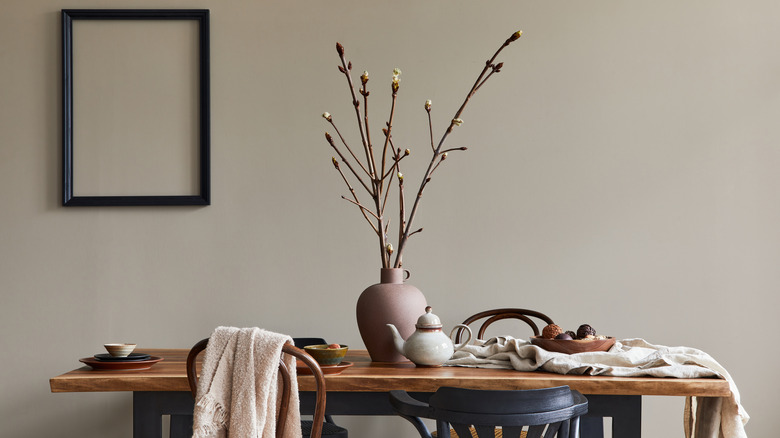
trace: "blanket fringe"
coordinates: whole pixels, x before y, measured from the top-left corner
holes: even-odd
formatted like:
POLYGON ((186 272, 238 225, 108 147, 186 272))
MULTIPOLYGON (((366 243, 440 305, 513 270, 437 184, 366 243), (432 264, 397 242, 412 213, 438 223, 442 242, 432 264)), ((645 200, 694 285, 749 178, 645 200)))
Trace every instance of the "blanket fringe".
POLYGON ((195 429, 193 435, 195 437, 202 437, 215 436, 219 430, 226 429, 227 425, 227 419, 228 415, 227 411, 216 398, 207 394, 196 401, 196 407, 200 412, 202 419, 210 419, 195 425, 195 429))

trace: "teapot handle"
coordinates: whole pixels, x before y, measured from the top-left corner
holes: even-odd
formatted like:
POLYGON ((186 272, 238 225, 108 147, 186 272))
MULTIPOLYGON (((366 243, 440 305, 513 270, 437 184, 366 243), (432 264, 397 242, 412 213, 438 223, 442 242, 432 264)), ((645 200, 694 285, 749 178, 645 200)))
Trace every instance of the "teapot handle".
POLYGON ((467 339, 462 343, 460 344, 455 344, 454 347, 454 351, 457 351, 469 344, 472 338, 472 332, 470 328, 466 325, 462 324, 459 324, 454 327, 450 333, 450 337, 452 340, 453 335, 458 328, 461 327, 465 329, 467 331, 468 335, 467 339))

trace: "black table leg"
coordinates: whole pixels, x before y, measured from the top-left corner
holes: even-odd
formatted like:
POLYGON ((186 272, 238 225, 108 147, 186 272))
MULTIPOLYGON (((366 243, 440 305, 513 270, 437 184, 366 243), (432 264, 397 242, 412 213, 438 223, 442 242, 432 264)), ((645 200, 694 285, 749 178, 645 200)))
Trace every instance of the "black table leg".
POLYGON ((187 436, 191 437, 191 425, 189 435, 180 435, 186 431, 187 415, 191 418, 194 404, 191 393, 187 392, 133 392, 133 438, 162 438, 162 415, 171 415, 171 438, 187 436), (173 435, 175 431, 178 435, 173 435))
POLYGON ((580 424, 581 438, 604 438, 604 422, 603 417, 586 415, 580 418, 580 424))
POLYGON ((188 415, 171 415, 170 426, 170 438, 191 438, 193 434, 193 418, 192 413, 188 415))
POLYGON ((641 438, 641 396, 637 395, 632 396, 626 395, 585 395, 589 402, 588 414, 582 420, 586 420, 582 425, 582 438, 589 438, 595 436, 603 436, 603 417, 612 417, 612 436, 615 438, 641 438), (592 421, 597 417, 602 421, 602 428, 600 434, 592 435, 586 433, 594 433, 594 430, 587 431, 586 426, 593 425, 592 421))

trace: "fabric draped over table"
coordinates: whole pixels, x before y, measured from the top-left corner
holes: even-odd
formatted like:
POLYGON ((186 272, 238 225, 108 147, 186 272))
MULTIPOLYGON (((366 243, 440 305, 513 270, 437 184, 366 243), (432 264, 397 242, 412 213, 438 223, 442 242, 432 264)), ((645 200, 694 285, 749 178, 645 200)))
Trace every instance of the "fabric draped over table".
POLYGON ((550 352, 533 345, 529 341, 507 337, 492 338, 486 341, 480 340, 457 351, 445 365, 473 367, 514 369, 520 371, 534 371, 538 370, 562 374, 599 375, 605 376, 632 377, 644 376, 682 378, 719 377, 728 381, 732 396, 722 398, 700 397, 687 397, 684 415, 686 438, 748 438, 743 427, 750 418, 740 403, 740 396, 734 381, 726 370, 708 354, 700 350, 687 347, 669 347, 651 344, 642 339, 618 340, 608 352, 591 352, 572 354, 550 352))
POLYGON ((218 327, 211 336, 206 350, 195 401, 193 432, 193 438, 208 438, 245 437, 274 438, 276 434, 276 417, 281 395, 279 368, 280 359, 284 362, 291 375, 291 394, 287 418, 279 420, 286 421, 285 438, 301 438, 299 402, 296 375, 296 362, 294 356, 286 355, 282 358, 282 346, 287 342, 292 343, 292 337, 255 328, 218 327))

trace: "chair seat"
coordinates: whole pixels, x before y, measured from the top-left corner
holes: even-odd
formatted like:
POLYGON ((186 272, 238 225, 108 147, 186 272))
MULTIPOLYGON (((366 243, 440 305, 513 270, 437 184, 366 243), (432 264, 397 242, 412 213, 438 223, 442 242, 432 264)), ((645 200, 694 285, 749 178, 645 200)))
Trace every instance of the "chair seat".
MULTIPOLYGON (((495 438, 503 438, 503 433, 501 429, 495 429, 495 438)), ((471 438, 478 438, 476 431, 472 426, 470 429, 471 434, 471 438)), ((451 438, 459 438, 459 437, 453 428, 450 431, 451 438)), ((438 437, 437 431, 432 432, 432 437, 438 437)), ((520 438, 526 438, 526 432, 522 432, 520 438)))
MULTIPOLYGON (((324 438, 348 438, 348 430, 333 423, 324 422, 321 437, 324 438)), ((302 437, 307 437, 311 436, 311 432, 313 421, 309 420, 301 420, 302 437)))

